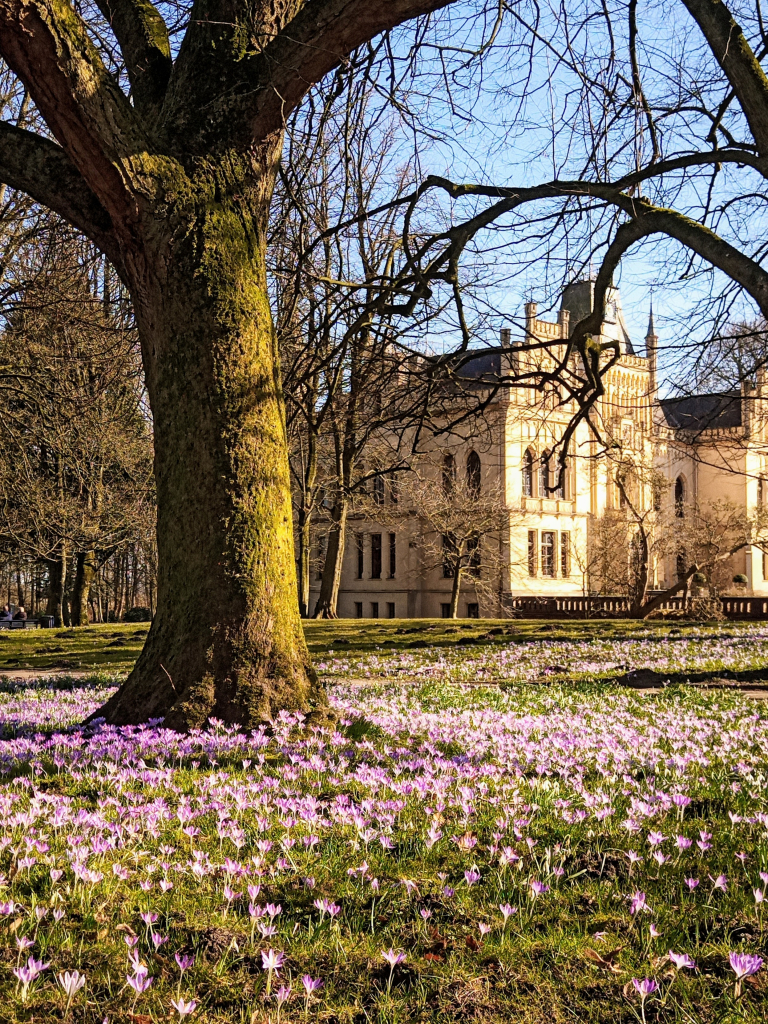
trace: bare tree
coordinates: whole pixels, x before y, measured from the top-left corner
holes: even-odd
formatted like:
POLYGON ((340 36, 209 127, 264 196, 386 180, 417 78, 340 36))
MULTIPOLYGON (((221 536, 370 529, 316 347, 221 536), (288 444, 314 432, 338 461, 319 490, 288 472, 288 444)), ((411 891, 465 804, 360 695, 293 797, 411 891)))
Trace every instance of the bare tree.
POLYGON ((471 467, 466 473, 453 470, 453 461, 448 461, 435 472, 416 472, 408 482, 403 501, 416 517, 421 529, 421 556, 420 575, 438 570, 447 579, 452 579, 449 616, 456 619, 462 586, 471 585, 477 593, 496 600, 500 591, 500 574, 505 563, 504 531, 508 529, 512 515, 498 486, 489 486, 480 480, 480 472, 471 467))
POLYGON ((4 402, 3 432, 0 436, 0 540, 6 549, 43 561, 48 573, 48 612, 61 622, 74 625, 87 623, 90 591, 101 561, 153 529, 154 521, 150 427, 143 404, 143 392, 134 332, 118 291, 113 293, 103 259, 64 225, 53 223, 35 248, 38 263, 34 276, 17 295, 0 338, 0 363, 6 368, 0 386, 4 402), (68 588, 68 566, 74 577, 68 588))

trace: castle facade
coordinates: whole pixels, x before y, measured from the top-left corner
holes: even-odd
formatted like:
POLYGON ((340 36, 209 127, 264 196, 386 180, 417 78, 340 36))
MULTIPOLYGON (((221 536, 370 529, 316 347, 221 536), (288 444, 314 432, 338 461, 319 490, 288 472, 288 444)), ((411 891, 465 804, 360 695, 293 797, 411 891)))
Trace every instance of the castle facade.
MULTIPOLYGON (((512 596, 569 596, 616 591, 615 572, 632 557, 631 540, 636 524, 666 517, 664 531, 682 535, 686 508, 726 502, 745 513, 768 502, 768 440, 763 409, 768 407, 768 382, 761 374, 754 385, 738 391, 673 399, 660 398, 657 377, 657 345, 652 312, 642 355, 638 354, 629 336, 617 289, 606 300, 600 341, 613 342, 619 355, 603 378, 604 390, 590 416, 597 430, 580 421, 571 440, 566 467, 561 474, 556 453, 577 408, 553 382, 542 391, 527 386, 498 387, 478 418, 471 418, 434 443, 418 470, 437 489, 445 486, 446 470, 475 482, 479 493, 490 496, 507 511, 501 525, 480 539, 479 570, 466 572, 458 608, 458 616, 503 617, 512 596)), ((338 606, 339 617, 364 618, 448 617, 453 580, 449 565, 424 559, 426 522, 404 492, 382 487, 378 493, 379 504, 349 518, 338 606)), ((517 354, 507 331, 503 347, 471 358, 460 372, 472 388, 487 389, 491 381, 511 375, 523 380, 560 359, 572 325, 592 310, 593 282, 580 280, 566 287, 556 321, 539 319, 534 301, 525 306, 525 347, 517 354)), ((768 596, 768 564, 761 548, 751 543, 725 560, 728 579, 743 574, 748 592, 768 596)), ((685 555, 667 542, 650 555, 649 589, 663 590, 674 583, 685 555)), ((313 604, 320 584, 314 581, 313 604)))

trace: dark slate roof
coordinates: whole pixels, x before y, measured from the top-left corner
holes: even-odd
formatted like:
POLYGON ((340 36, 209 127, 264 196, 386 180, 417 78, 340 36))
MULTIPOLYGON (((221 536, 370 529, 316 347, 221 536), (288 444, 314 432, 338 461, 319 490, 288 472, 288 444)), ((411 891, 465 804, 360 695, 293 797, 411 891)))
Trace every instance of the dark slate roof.
POLYGON ((672 428, 695 432, 742 426, 742 407, 741 394, 738 390, 723 393, 696 395, 683 398, 661 400, 660 404, 667 423, 672 428))
POLYGON ((457 386, 459 381, 464 381, 468 382, 465 386, 472 388, 486 384, 497 384, 502 374, 502 355, 503 349, 481 349, 475 354, 471 349, 459 354, 453 355, 436 360, 446 370, 446 375, 453 379, 457 386))
POLYGON ((482 378, 494 379, 501 375, 501 349, 489 351, 484 351, 473 357, 471 349, 462 357, 457 358, 456 375, 461 378, 478 380, 482 378), (467 361, 462 363, 462 358, 467 358, 467 361))

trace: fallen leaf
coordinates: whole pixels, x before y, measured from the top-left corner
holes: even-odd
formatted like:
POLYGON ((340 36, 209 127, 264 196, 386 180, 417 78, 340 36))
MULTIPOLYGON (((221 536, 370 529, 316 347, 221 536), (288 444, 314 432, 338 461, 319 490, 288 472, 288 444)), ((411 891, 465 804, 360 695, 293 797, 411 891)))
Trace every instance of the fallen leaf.
POLYGON ((477 952, 480 948, 480 943, 472 936, 470 935, 466 937, 465 942, 466 946, 471 950, 477 952))
POLYGON ((424 959, 431 962, 443 962, 444 957, 438 954, 429 952, 424 955, 424 959))

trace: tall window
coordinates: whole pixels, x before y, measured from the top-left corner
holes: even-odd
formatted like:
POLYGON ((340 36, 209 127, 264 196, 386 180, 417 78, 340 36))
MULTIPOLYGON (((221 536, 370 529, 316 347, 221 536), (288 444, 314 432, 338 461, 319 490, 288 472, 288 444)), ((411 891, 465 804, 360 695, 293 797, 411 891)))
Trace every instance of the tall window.
POLYGON ((658 481, 654 481, 652 488, 652 492, 653 510, 657 512, 662 510, 662 498, 663 492, 661 483, 658 481))
POLYGON ((376 504, 383 505, 385 500, 385 481, 383 475, 378 475, 373 478, 373 499, 376 504))
POLYGON ((394 471, 391 471, 389 475, 389 488, 390 500, 392 504, 397 504, 399 500, 399 481, 397 475, 394 471))
POLYGON ((764 476, 761 475, 758 479, 757 486, 757 500, 758 506, 763 507, 766 503, 766 482, 764 476))
POLYGON ((684 507, 686 498, 684 477, 680 476, 676 480, 674 490, 675 513, 678 518, 684 518, 684 507))
POLYGON ((357 566, 357 579, 362 579, 364 572, 364 535, 360 533, 355 535, 356 556, 357 566))
POLYGON ((560 552, 561 574, 564 578, 570 576, 570 561, 571 557, 570 548, 570 532, 561 532, 560 537, 560 552))
POLYGON ((552 496, 561 499, 565 499, 567 494, 566 489, 566 483, 567 471, 563 471, 561 466, 558 463, 553 472, 555 489, 552 496))
POLYGON ((380 534, 371 534, 371 579, 380 579, 382 572, 382 535, 380 534))
POLYGON ((528 575, 534 577, 537 575, 537 531, 533 530, 528 530, 528 575))
POLYGON ((683 548, 681 549, 676 556, 676 570, 677 578, 680 579, 685 575, 686 569, 686 554, 683 548))
POLYGON ((467 486, 470 493, 475 498, 479 497, 481 489, 481 461, 476 451, 472 450, 468 455, 466 464, 467 486))
POLYGON ((467 548, 469 556, 469 572, 474 576, 480 576, 480 538, 470 538, 467 543, 467 548))
POLYGON ((539 469, 539 493, 541 497, 548 498, 552 496, 549 489, 550 482, 549 461, 550 457, 549 453, 545 451, 541 457, 539 469))
POLYGON ((535 457, 531 449, 527 449, 524 454, 522 471, 523 475, 523 495, 526 497, 533 497, 535 492, 535 457))
POLYGON ((394 578, 396 574, 396 534, 392 531, 389 535, 389 578, 394 578))
POLYGON ((556 574, 556 534, 552 531, 542 531, 541 540, 541 559, 542 575, 546 577, 554 577, 556 574))
POLYGON ((443 457, 442 472, 442 485, 445 496, 451 496, 454 490, 456 475, 456 467, 454 454, 449 453, 445 453, 443 457))

